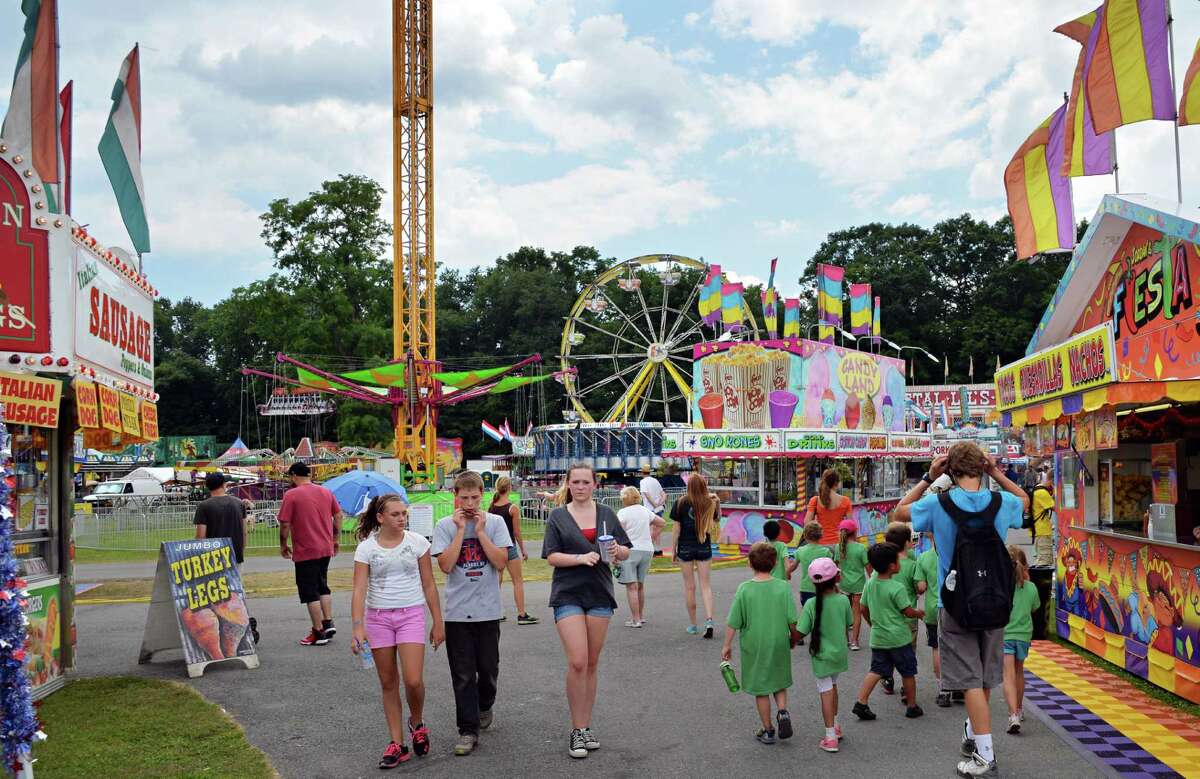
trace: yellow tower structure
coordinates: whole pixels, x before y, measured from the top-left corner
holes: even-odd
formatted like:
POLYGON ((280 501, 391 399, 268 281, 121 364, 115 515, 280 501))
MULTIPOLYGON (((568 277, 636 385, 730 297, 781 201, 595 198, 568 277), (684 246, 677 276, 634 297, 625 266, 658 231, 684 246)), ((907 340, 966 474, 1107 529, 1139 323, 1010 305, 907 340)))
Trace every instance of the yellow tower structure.
POLYGON ((434 250, 434 226, 432 0, 393 0, 393 77, 394 321, 394 359, 406 364, 405 400, 396 413, 395 452, 413 475, 433 482, 436 476, 437 404, 439 386, 432 374, 438 370, 435 330, 436 268, 434 250))

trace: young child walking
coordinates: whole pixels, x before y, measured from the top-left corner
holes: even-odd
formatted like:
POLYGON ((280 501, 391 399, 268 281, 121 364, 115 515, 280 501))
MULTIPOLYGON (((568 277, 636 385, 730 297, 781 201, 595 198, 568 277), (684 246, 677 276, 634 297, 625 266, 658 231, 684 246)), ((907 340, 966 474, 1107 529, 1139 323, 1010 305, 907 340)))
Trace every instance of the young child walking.
POLYGON ((391 739, 378 765, 383 769, 391 769, 411 758, 404 734, 403 707, 398 690, 401 676, 409 709, 408 730, 414 754, 425 757, 431 747, 428 730, 423 722, 424 691, 423 670, 426 620, 425 609, 428 605, 433 624, 427 640, 436 648, 444 641, 444 629, 437 588, 433 578, 429 542, 421 535, 407 531, 408 507, 400 495, 388 494, 374 497, 360 520, 357 535, 359 542, 354 555, 352 607, 353 637, 352 651, 357 655, 370 650, 379 677, 384 711, 391 739))
POLYGON ((1026 554, 1018 546, 1008 545, 1008 552, 1013 562, 1015 585, 1012 609, 1009 621, 1004 631, 1003 685, 1009 712, 1007 732, 1011 734, 1019 733, 1023 717, 1023 698, 1025 685, 1024 672, 1024 662, 1029 653, 1033 631, 1033 614, 1040 606, 1040 598, 1035 585, 1030 581, 1026 554))
POLYGON ((778 539, 781 533, 781 524, 775 520, 768 520, 763 527, 764 539, 776 550, 776 563, 771 573, 774 578, 789 582, 797 565, 796 561, 792 558, 786 545, 778 539))
POLYGON ((861 627, 861 597, 866 581, 867 547, 856 540, 858 533, 858 526, 855 520, 847 518, 838 524, 839 542, 834 551, 834 560, 840 570, 840 590, 848 596, 851 606, 853 619, 849 641, 849 648, 853 651, 860 651, 859 643, 861 627))
POLYGON ((813 673, 820 698, 825 730, 824 736, 819 743, 820 748, 828 752, 838 752, 841 730, 837 719, 838 705, 837 681, 840 674, 848 670, 849 646, 846 633, 853 622, 851 600, 838 589, 839 571, 833 560, 828 558, 817 558, 809 567, 808 574, 816 589, 816 596, 804 604, 797 629, 799 633, 809 635, 808 645, 813 673))
POLYGON ((801 575, 799 585, 801 606, 815 595, 815 586, 808 576, 808 568, 814 560, 820 557, 833 558, 833 554, 829 547, 820 544, 823 532, 821 524, 814 520, 804 526, 802 537, 805 543, 795 551, 795 568, 799 569, 801 575))
POLYGON ((748 561, 754 573, 751 579, 740 584, 735 594, 728 616, 722 659, 731 662, 734 636, 738 634, 742 672, 742 690, 754 696, 762 727, 754 735, 763 744, 775 744, 777 732, 780 739, 789 739, 793 733, 790 715, 787 709, 787 690, 793 683, 790 650, 793 645, 797 620, 797 608, 788 583, 771 576, 776 563, 776 549, 764 542, 757 542, 749 550, 748 561), (771 721, 771 699, 775 701, 778 732, 771 721))
MULTIPOLYGON (((918 565, 916 559, 912 554, 914 544, 912 527, 906 523, 890 522, 885 530, 884 541, 894 545, 899 549, 898 572, 893 576, 894 580, 902 584, 911 604, 915 607, 918 602, 918 595, 924 592, 924 583, 917 580, 918 565)), ((915 651, 918 634, 918 619, 906 619, 911 636, 912 643, 915 651)), ((881 680, 886 694, 890 695, 894 694, 894 679, 889 676, 881 680)))
POLYGON ((868 707, 869 697, 875 686, 883 679, 890 678, 894 670, 900 672, 906 704, 906 717, 915 718, 923 715, 923 710, 916 703, 916 686, 917 660, 906 618, 922 618, 925 612, 914 607, 903 584, 893 577, 899 572, 900 550, 893 544, 885 542, 872 546, 868 552, 869 562, 875 573, 867 582, 862 598, 863 617, 872 628, 870 644, 872 653, 870 670, 864 680, 852 711, 861 720, 875 720, 877 715, 868 707))
POLYGON ((938 631, 937 581, 938 571, 938 557, 932 532, 926 534, 932 546, 918 557, 916 577, 918 584, 924 583, 924 620, 927 638, 927 644, 931 650, 933 671, 938 687, 936 705, 943 708, 952 706, 952 692, 941 688, 941 662, 938 631))

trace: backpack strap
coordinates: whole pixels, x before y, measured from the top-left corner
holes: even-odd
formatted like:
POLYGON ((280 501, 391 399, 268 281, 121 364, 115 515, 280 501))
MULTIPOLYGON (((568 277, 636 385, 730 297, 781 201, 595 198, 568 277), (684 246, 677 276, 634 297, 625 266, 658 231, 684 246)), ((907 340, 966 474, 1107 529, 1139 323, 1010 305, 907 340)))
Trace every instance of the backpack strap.
POLYGON ((977 518, 985 519, 989 524, 994 522, 995 518, 998 514, 1002 505, 1002 497, 1000 492, 992 492, 989 505, 979 512, 968 512, 959 507, 950 497, 950 492, 943 492, 938 495, 939 504, 955 523, 959 524, 977 518))

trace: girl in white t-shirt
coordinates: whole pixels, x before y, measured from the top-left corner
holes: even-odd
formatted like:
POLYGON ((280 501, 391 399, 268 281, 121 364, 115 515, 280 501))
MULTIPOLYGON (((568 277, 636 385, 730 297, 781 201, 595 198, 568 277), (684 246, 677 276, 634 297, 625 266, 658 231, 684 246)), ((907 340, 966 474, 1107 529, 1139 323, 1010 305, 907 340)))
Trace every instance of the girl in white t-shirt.
POLYGON ((410 753, 405 741, 399 685, 401 671, 410 712, 408 728, 415 754, 424 757, 430 750, 429 733, 422 720, 425 694, 423 675, 426 605, 432 615, 433 625, 428 639, 435 648, 444 641, 444 629, 438 593, 432 573, 429 541, 415 532, 407 532, 408 506, 398 494, 388 494, 374 497, 360 520, 357 536, 360 540, 355 553, 352 605, 353 635, 352 652, 359 654, 369 645, 381 684, 383 705, 391 739, 379 763, 379 768, 392 768, 409 759, 410 753))
POLYGON ((643 497, 635 487, 627 486, 620 493, 624 507, 618 511, 618 519, 633 545, 628 558, 620 564, 618 582, 626 586, 631 615, 631 619, 625 622, 626 627, 643 628, 645 604, 645 583, 654 552, 653 535, 665 525, 663 518, 651 512, 642 502, 643 497))

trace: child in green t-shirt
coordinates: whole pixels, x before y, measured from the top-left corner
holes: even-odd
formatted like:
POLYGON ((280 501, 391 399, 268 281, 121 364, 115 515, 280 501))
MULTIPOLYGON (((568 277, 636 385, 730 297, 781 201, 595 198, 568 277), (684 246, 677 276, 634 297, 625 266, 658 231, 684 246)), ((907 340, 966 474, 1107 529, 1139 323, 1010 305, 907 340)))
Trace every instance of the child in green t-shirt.
POLYGON ((794 555, 796 564, 793 568, 798 568, 801 573, 799 586, 801 606, 815 595, 815 587, 808 575, 808 568, 814 560, 820 557, 833 558, 833 553, 829 548, 820 544, 823 533, 821 524, 814 520, 805 525, 803 531, 804 544, 797 549, 794 555))
POLYGON ((771 573, 773 577, 785 581, 789 581, 796 566, 796 562, 792 559, 786 544, 778 540, 781 532, 781 524, 775 520, 768 520, 763 527, 763 535, 766 540, 776 551, 776 563, 771 573))
POLYGON ((913 607, 904 584, 894 578, 900 569, 900 549, 891 543, 884 542, 873 546, 868 552, 869 562, 875 573, 868 581, 864 590, 862 604, 864 618, 871 627, 871 641, 872 657, 870 669, 864 680, 852 711, 860 720, 874 720, 877 715, 868 707, 868 699, 875 686, 883 679, 890 678, 896 669, 901 675, 906 705, 906 717, 913 718, 923 716, 923 711, 916 703, 916 687, 917 659, 906 620, 925 616, 923 611, 913 607))
POLYGON ((941 665, 939 645, 938 622, 938 558, 932 533, 925 533, 931 544, 929 549, 922 553, 917 560, 916 580, 919 588, 924 584, 924 619, 927 637, 927 645, 931 648, 933 673, 938 684, 936 703, 940 707, 948 707, 952 705, 952 692, 941 688, 941 665))
POLYGON ((791 738, 793 730, 787 707, 787 688, 792 685, 791 650, 796 637, 797 609, 789 584, 771 576, 776 563, 776 551, 769 543, 757 542, 749 550, 748 561, 754 573, 752 578, 738 586, 729 612, 722 659, 731 662, 734 634, 739 635, 743 690, 754 696, 762 726, 755 736, 762 744, 776 743, 776 730, 771 721, 771 700, 773 696, 777 709, 776 721, 779 739, 791 738))
POLYGON ((849 598, 838 590, 839 569, 832 559, 822 557, 813 561, 807 572, 816 589, 816 596, 804 604, 797 629, 800 634, 810 634, 809 649, 814 677, 820 697, 825 729, 825 735, 818 745, 827 752, 838 752, 841 729, 837 720, 838 702, 837 677, 848 670, 848 651, 847 630, 852 623, 852 611, 849 598))
POLYGON ((1005 697, 1009 710, 1007 733, 1019 734, 1023 715, 1023 697, 1025 685, 1024 672, 1024 662, 1029 653, 1033 631, 1033 614, 1040 606, 1040 598, 1035 585, 1029 579, 1027 556, 1018 546, 1009 545, 1008 551, 1013 563, 1015 586, 1012 609, 1009 622, 1005 628, 1003 638, 1004 665, 1003 678, 1005 697))
POLYGON ((849 648, 853 651, 858 651, 861 626, 861 595, 866 581, 867 549, 865 545, 857 541, 858 526, 855 520, 847 518, 838 524, 839 543, 834 550, 834 560, 840 568, 840 590, 850 598, 853 620, 849 642, 849 648))
MULTIPOLYGON (((925 584, 917 580, 918 565, 911 551, 915 545, 914 534, 909 523, 892 522, 885 528, 884 541, 893 544, 900 550, 898 563, 900 568, 893 578, 903 586, 911 604, 916 607, 919 595, 925 591, 925 584)), ((907 619, 907 624, 911 634, 912 643, 915 651, 918 634, 918 619, 907 619)), ((882 682, 886 694, 894 694, 894 680, 890 677, 885 677, 882 682)))

